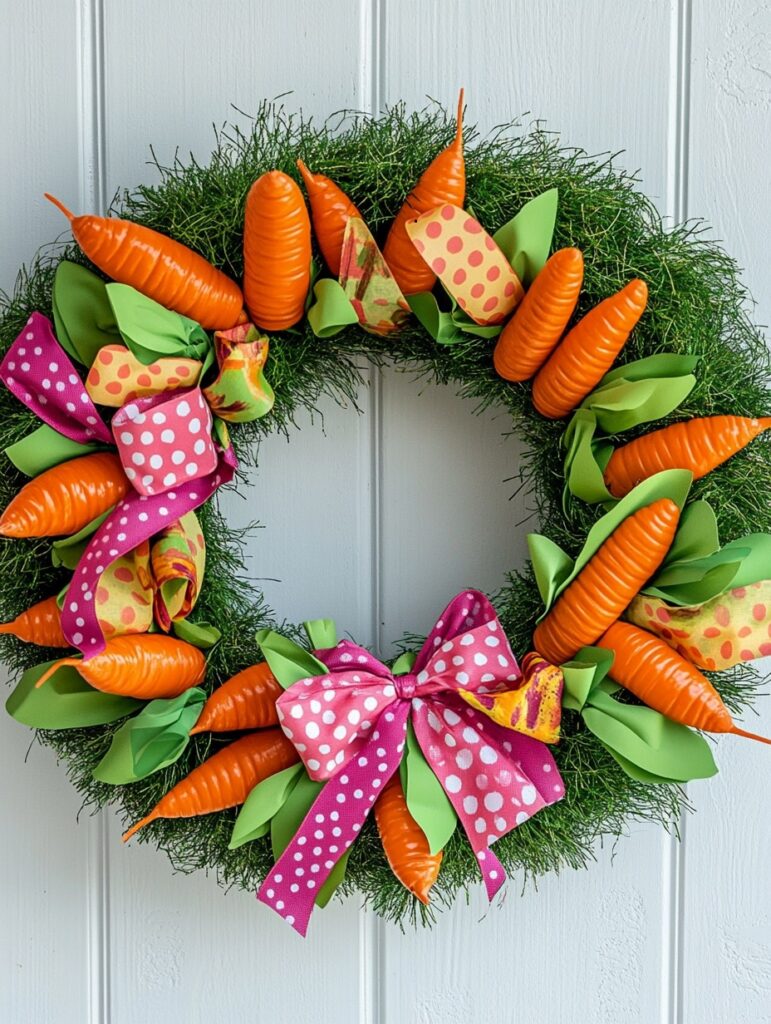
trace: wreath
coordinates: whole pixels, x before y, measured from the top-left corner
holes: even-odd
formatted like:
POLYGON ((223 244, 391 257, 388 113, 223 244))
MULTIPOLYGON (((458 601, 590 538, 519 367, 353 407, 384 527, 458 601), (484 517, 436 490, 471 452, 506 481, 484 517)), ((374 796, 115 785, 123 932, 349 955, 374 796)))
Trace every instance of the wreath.
POLYGON ((750 709, 759 681, 751 662, 771 652, 771 525, 768 446, 758 436, 771 425, 767 348, 751 321, 735 263, 693 223, 667 229, 634 180, 608 160, 561 148, 556 136, 511 124, 485 139, 462 127, 462 95, 456 118, 435 107, 409 115, 399 106, 376 118, 350 114, 319 126, 265 103, 247 131, 222 132, 210 162, 159 167, 161 182, 118 195, 109 217, 68 215, 75 243, 41 252, 3 304, 0 443, 10 461, 1 481, 2 657, 17 677, 6 709, 56 751, 89 805, 118 804, 132 834, 165 850, 178 870, 213 869, 221 882, 250 889, 304 934, 313 906, 354 891, 384 917, 426 921, 481 876, 492 899, 511 871, 531 876, 586 863, 598 836, 619 836, 634 818, 673 825, 686 803, 682 783, 717 771, 705 732, 747 733, 733 718, 750 709), (471 589, 453 597, 426 639, 405 638, 397 661, 386 665, 321 618, 297 628, 278 621, 242 570, 241 538, 217 510, 216 493, 256 460, 260 440, 327 395, 353 405, 364 358, 424 376, 507 411, 528 448, 521 470, 537 506, 541 532, 528 536, 531 562, 491 598, 471 589))

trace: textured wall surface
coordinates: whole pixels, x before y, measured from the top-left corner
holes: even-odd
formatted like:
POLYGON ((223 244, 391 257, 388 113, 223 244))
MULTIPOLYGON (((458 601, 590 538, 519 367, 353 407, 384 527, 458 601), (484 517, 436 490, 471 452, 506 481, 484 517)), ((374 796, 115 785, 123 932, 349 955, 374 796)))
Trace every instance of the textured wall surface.
MULTIPOLYGON (((0 1022, 12 1024, 141 1024, 152 1021, 269 1021, 280 1024, 483 1024, 495 1020, 536 1024, 760 1024, 771 1019, 771 892, 768 885, 768 749, 731 738, 718 742, 719 780, 689 788, 697 812, 683 823, 684 842, 638 826, 586 872, 549 878, 523 895, 513 881, 504 908, 488 911, 479 894, 441 919, 433 932, 403 935, 347 901, 319 915, 305 944, 248 894, 223 893, 210 878, 173 876, 165 859, 145 847, 123 849, 115 819, 78 817, 79 800, 49 752, 32 745, 27 731, 4 717, 0 719, 3 841, 0 845, 0 1022)), ((289 89, 288 105, 319 116, 345 106, 372 110, 399 98, 421 106, 427 94, 452 105, 460 83, 467 89, 468 117, 486 128, 527 111, 590 152, 618 150, 669 217, 704 216, 743 264, 763 323, 770 315, 768 133, 771 110, 771 12, 763 0, 529 0, 260 0, 131 0, 0 0, 0 56, 5 81, 0 113, 0 287, 11 287, 17 266, 62 230, 61 218, 41 197, 46 188, 83 211, 101 208, 117 186, 153 180, 148 143, 164 161, 178 149, 206 157, 215 125, 289 89)), ((471 417, 469 407, 445 389, 420 389, 406 377, 374 374, 360 399, 364 415, 330 406, 323 421, 265 445, 260 473, 243 499, 228 499, 233 520, 265 524, 250 546, 250 571, 262 580, 272 606, 293 620, 331 613, 359 638, 385 646, 405 629, 426 629, 453 591, 470 583, 492 589, 523 554, 523 499, 509 501, 519 450, 500 416, 471 417), (336 531, 316 544, 320 517, 336 531)), ((757 728, 771 733, 771 709, 765 704, 757 728)))

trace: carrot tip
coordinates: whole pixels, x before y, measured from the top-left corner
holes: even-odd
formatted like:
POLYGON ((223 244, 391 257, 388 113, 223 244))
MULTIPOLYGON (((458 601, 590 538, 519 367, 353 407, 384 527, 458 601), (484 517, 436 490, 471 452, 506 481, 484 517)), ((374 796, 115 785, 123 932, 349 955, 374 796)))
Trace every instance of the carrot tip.
POLYGON ((52 195, 48 193, 44 193, 44 197, 54 205, 71 221, 75 219, 75 216, 62 202, 52 195))
POLYGON ((464 88, 460 88, 456 121, 456 144, 462 144, 463 136, 463 116, 464 94, 464 88))
POLYGON ((143 827, 159 817, 155 810, 141 819, 125 832, 122 837, 122 842, 126 843, 143 827))
POLYGON ((79 663, 78 659, 72 658, 63 658, 53 663, 45 673, 39 678, 35 684, 35 689, 39 689, 61 668, 66 666, 77 667, 79 663))
POLYGON ((766 744, 771 745, 771 739, 742 729, 735 725, 729 732, 733 734, 757 741, 766 744))

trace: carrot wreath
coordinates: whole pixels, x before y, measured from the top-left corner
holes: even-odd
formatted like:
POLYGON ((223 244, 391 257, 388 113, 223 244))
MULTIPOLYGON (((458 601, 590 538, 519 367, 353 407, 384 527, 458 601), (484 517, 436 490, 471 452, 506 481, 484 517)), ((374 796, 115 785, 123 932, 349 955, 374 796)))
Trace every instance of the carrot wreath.
POLYGON ((35 604, 19 615, 11 622, 0 624, 0 634, 12 635, 23 641, 45 647, 61 647, 65 648, 70 646, 61 629, 60 614, 56 594, 35 604))
POLYGON ((303 317, 310 280, 311 248, 310 220, 303 196, 297 184, 285 173, 275 170, 264 174, 252 184, 246 200, 244 230, 244 291, 247 307, 255 323, 266 330, 282 330, 293 326, 303 317))
POLYGON ((392 872, 405 888, 424 904, 429 904, 429 893, 438 876, 443 853, 431 854, 426 836, 409 812, 398 771, 391 778, 374 805, 375 819, 385 854, 392 872))
POLYGON ((408 237, 406 230, 406 223, 446 203, 460 207, 464 206, 466 177, 463 150, 463 90, 461 90, 458 103, 456 135, 451 144, 438 154, 425 170, 398 212, 390 228, 383 250, 384 259, 403 294, 408 295, 431 290, 437 279, 408 237))
POLYGON ((206 731, 219 732, 264 728, 278 724, 275 702, 283 691, 266 662, 262 662, 238 673, 214 690, 206 702, 197 723, 190 731, 190 735, 206 731))
POLYGON ((85 661, 74 657, 57 660, 37 681, 36 687, 40 687, 62 666, 74 667, 87 683, 101 692, 146 700, 176 697, 192 686, 198 685, 204 679, 206 663, 204 656, 198 648, 179 639, 159 634, 134 634, 116 637, 108 641, 100 653, 85 661))
POLYGON ((724 415, 692 419, 677 423, 645 435, 615 450, 611 456, 604 473, 605 482, 613 497, 621 498, 640 482, 663 469, 678 468, 690 470, 696 480, 703 477, 743 448, 760 434, 771 427, 771 417, 757 418, 724 415))
POLYGON ((588 312, 569 332, 538 373, 533 384, 533 402, 537 411, 547 418, 559 419, 569 414, 589 394, 612 365, 644 311, 647 302, 648 290, 644 281, 635 278, 618 292, 604 300, 588 312))
POLYGON ((117 454, 101 452, 79 457, 52 467, 27 483, 11 501, 0 517, 0 535, 19 538, 46 537, 75 534, 122 499, 130 487, 117 454))
POLYGON ((545 361, 558 343, 575 308, 583 280, 583 254, 577 248, 562 248, 550 257, 531 285, 524 298, 502 332, 495 347, 493 359, 496 372, 503 378, 510 381, 524 381, 532 377, 545 361))
POLYGON ((304 181, 310 204, 314 233, 323 257, 329 268, 336 277, 339 273, 344 236, 348 220, 353 217, 361 217, 359 210, 344 192, 329 178, 321 174, 312 173, 299 158, 297 164, 304 181))
POLYGON ((536 627, 533 638, 535 649, 547 660, 558 665, 574 657, 581 647, 595 642, 621 614, 663 561, 673 541, 680 517, 680 509, 671 499, 662 498, 638 510, 623 520, 559 597, 544 619, 536 627))
POLYGON ((707 678, 693 665, 661 639, 638 627, 625 622, 615 622, 597 643, 601 647, 613 653, 614 659, 609 675, 650 707, 678 723, 705 731, 734 734, 771 744, 771 740, 744 730, 735 725, 729 712, 719 695, 707 678))
POLYGON ((194 769, 161 798, 153 810, 129 829, 123 836, 123 842, 127 841, 139 830, 149 823, 160 818, 192 817, 219 811, 242 804, 251 791, 259 782, 297 762, 299 757, 294 747, 280 729, 275 728, 251 733, 226 746, 194 769))
POLYGON ((74 238, 87 257, 101 270, 115 281, 129 285, 166 307, 191 318, 207 329, 229 329, 242 319, 243 297, 239 286, 200 255, 183 244, 147 227, 122 219, 92 215, 76 216, 52 195, 45 193, 45 197, 69 219, 74 238))

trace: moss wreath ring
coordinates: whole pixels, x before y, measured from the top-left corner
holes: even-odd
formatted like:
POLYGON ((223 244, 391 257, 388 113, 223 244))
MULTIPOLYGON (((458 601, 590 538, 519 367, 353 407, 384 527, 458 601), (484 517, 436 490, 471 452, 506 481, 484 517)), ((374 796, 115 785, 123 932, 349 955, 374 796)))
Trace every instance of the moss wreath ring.
POLYGON ((384 917, 425 921, 481 877, 492 899, 511 871, 533 875, 586 863, 598 835, 618 835, 632 818, 672 823, 684 805, 682 783, 717 771, 705 732, 749 733, 736 720, 750 709, 758 681, 751 662, 771 652, 771 511, 769 507, 769 359, 732 259, 692 224, 666 229, 632 177, 537 130, 526 135, 514 124, 485 139, 462 127, 462 97, 456 117, 436 108, 409 115, 399 106, 374 119, 353 114, 321 128, 265 103, 248 131, 221 135, 210 163, 159 168, 161 183, 122 193, 108 218, 67 214, 76 243, 40 254, 3 303, 0 444, 10 462, 3 474, 0 561, 3 660, 17 676, 6 709, 54 748, 89 805, 118 804, 130 830, 166 851, 177 869, 212 868, 221 882, 249 888, 300 932, 333 892, 356 893, 384 917), (260 440, 326 395, 353 400, 363 359, 389 362, 507 410, 528 448, 522 471, 540 510, 540 533, 528 537, 531 563, 493 596, 470 590, 453 596, 426 640, 387 666, 322 620, 281 628, 259 592, 243 579, 239 537, 218 510, 215 493, 255 458, 260 440))

